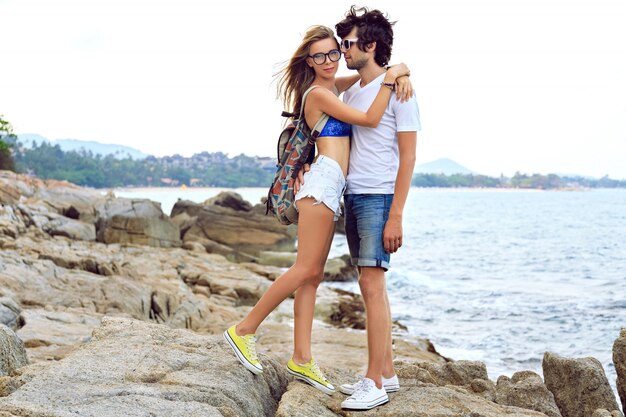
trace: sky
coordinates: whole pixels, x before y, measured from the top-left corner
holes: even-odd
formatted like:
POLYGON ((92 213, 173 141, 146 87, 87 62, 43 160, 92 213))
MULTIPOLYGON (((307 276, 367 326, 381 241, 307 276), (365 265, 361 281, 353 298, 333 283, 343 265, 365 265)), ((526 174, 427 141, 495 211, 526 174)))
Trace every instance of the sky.
MULTIPOLYGON (((16 133, 36 133, 52 139, 76 139, 127 145, 157 156, 177 154, 188 156, 203 151, 266 156, 273 156, 282 121, 273 75, 295 50, 308 26, 320 23, 334 28, 353 2, 340 0, 308 2, 281 1, 105 0, 0 0, 0 114, 12 124, 16 133)), ((397 20, 392 61, 408 64, 421 113, 422 130, 418 135, 417 164, 448 157, 477 172, 488 175, 511 175, 516 172, 573 174, 626 179, 626 4, 623 0, 417 0, 412 2, 388 0, 361 4, 387 12, 391 20, 397 20)), ((349 74, 342 59, 339 75, 349 74)))

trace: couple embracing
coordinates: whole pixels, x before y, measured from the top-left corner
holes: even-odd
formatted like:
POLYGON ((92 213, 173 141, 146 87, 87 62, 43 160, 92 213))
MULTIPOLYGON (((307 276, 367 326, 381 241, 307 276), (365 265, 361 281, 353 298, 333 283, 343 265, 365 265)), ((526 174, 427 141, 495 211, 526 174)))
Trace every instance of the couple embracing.
POLYGON ((393 43, 392 23, 379 11, 353 7, 336 26, 339 42, 330 28, 316 25, 307 31, 301 44, 281 73, 279 90, 287 108, 298 114, 303 103, 306 122, 311 127, 325 113, 330 117, 316 142, 318 153, 310 167, 306 166, 296 185, 295 205, 299 213, 298 232, 298 252, 295 264, 274 282, 244 319, 224 332, 224 337, 242 364, 256 375, 264 371, 256 352, 256 330, 261 323, 281 302, 295 291, 294 312, 294 351, 287 365, 288 372, 330 396, 336 389, 326 378, 311 354, 311 332, 317 289, 322 279, 337 220, 341 214, 340 199, 344 197, 346 232, 352 263, 359 270, 359 284, 366 308, 368 355, 367 373, 360 380, 343 383, 338 389, 348 396, 342 403, 344 409, 366 410, 390 401, 387 393, 399 390, 399 382, 393 367, 390 308, 384 274, 390 267, 390 255, 403 246, 402 217, 415 163, 416 133, 420 129, 419 110, 407 79, 409 72, 404 64, 388 67, 393 43), (357 70, 358 75, 335 78, 342 53, 349 69, 357 70), (303 98, 306 90, 310 90, 304 103, 303 98), (344 92, 343 102, 337 97, 344 92))

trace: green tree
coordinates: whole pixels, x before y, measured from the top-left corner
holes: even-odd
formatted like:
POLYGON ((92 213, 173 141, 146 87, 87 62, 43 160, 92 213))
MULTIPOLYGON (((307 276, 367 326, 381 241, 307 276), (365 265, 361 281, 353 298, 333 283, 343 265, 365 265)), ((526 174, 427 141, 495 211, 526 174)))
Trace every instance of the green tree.
POLYGON ((4 120, 4 116, 0 114, 0 170, 8 170, 15 171, 15 162, 13 156, 13 151, 12 149, 16 142, 17 137, 14 135, 12 126, 8 121, 4 120))

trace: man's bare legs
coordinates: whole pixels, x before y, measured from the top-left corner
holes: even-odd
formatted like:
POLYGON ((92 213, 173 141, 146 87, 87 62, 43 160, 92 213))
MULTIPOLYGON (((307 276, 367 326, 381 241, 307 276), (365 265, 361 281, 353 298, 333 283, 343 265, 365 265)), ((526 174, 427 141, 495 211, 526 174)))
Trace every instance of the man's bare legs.
POLYGON ((316 297, 316 292, 319 285, 323 278, 323 271, 333 239, 335 225, 334 223, 332 231, 328 236, 323 258, 319 259, 322 273, 315 278, 308 281, 296 291, 294 306, 294 348, 292 358, 296 363, 301 364, 307 363, 312 359, 311 344, 312 326, 316 297))
POLYGON ((390 305, 387 292, 385 286, 385 300, 387 307, 388 311, 389 325, 385 355, 383 362, 382 372, 382 376, 386 378, 391 378, 396 374, 393 363, 393 356, 392 335, 392 331, 391 314, 390 305))
POLYGON ((368 368, 365 376, 375 382, 378 388, 382 388, 382 380, 383 370, 387 372, 393 372, 393 368, 390 333, 391 329, 390 308, 386 288, 384 269, 376 267, 360 267, 359 283, 366 310, 366 318, 368 349, 368 368))
POLYGON ((327 243, 334 230, 334 213, 323 204, 314 204, 314 198, 305 198, 297 202, 299 212, 298 235, 298 252, 295 264, 274 282, 244 319, 235 327, 238 336, 254 333, 262 321, 285 299, 308 281, 318 279, 323 273, 323 266, 328 252, 327 243))

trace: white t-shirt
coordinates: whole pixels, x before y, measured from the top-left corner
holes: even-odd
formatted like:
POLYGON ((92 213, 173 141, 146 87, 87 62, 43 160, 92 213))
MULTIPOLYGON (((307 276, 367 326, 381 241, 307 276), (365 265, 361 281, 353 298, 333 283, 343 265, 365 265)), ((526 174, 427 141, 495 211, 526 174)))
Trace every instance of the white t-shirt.
MULTIPOLYGON (((376 128, 370 128, 352 125, 352 135, 346 194, 393 194, 399 164, 399 160, 397 132, 417 131, 421 130, 419 111, 415 95, 408 102, 400 103, 394 93, 380 122, 376 128)), ((366 112, 374 100, 380 89, 385 73, 361 88, 359 81, 345 91, 343 99, 345 103, 359 110, 366 112)))

